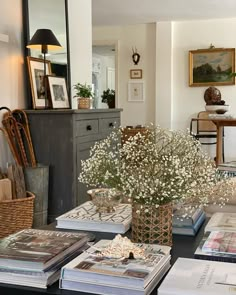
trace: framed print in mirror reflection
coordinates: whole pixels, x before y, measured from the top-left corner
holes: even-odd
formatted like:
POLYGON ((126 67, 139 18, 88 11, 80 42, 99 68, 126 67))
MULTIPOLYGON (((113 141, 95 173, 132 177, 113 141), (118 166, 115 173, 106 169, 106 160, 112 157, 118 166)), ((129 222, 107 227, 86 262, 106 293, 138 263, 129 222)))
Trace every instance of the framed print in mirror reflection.
MULTIPOLYGON (((44 79, 44 60, 28 56, 27 59, 28 69, 29 73, 30 83, 32 98, 33 108, 36 109, 43 109, 47 107, 48 105, 46 101, 46 82, 44 79)), ((51 69, 51 65, 50 61, 45 60, 46 71, 46 75, 50 75, 52 74, 51 69)))
POLYGON ((69 104, 68 94, 66 86, 66 82, 64 77, 52 76, 47 76, 48 80, 48 84, 51 102, 53 108, 68 108, 70 107, 69 104))

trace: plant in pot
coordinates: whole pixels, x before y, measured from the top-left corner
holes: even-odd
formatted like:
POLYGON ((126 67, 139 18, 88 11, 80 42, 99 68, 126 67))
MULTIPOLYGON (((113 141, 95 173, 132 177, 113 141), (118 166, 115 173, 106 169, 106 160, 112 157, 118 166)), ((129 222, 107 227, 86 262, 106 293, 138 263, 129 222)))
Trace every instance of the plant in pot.
POLYGON ((102 101, 103 103, 107 103, 109 108, 115 108, 115 90, 107 88, 109 89, 105 90, 104 89, 102 96, 101 94, 102 101))
POLYGON ((74 97, 78 97, 78 108, 83 109, 89 109, 91 104, 91 99, 93 98, 94 94, 93 94, 91 85, 79 83, 78 83, 73 86, 76 91, 76 93, 74 97))

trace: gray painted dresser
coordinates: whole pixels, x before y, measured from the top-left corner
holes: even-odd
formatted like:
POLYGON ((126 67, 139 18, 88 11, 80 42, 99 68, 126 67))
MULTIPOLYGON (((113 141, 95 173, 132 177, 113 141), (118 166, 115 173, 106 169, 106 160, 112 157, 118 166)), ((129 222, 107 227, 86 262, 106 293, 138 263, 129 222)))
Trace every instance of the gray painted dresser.
POLYGON ((73 110, 69 109, 67 110, 26 110, 27 114, 37 162, 44 164, 49 165, 49 185, 48 222, 52 222, 56 217, 82 203, 88 199, 86 186, 79 182, 78 179, 81 167, 81 160, 86 159, 89 155, 90 147, 98 140, 105 138, 111 131, 114 125, 120 126, 120 115, 121 109, 103 109, 73 110))

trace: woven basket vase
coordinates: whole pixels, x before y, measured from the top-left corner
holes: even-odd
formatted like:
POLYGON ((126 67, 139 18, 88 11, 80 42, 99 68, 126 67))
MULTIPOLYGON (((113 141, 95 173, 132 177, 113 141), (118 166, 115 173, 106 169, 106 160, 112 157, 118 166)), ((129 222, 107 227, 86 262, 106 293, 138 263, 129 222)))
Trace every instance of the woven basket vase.
POLYGON ((135 204, 132 205, 132 241, 136 243, 141 243, 156 244, 172 246, 172 214, 173 208, 172 203, 167 203, 169 204, 162 205, 157 208, 155 206, 135 204))
POLYGON ((78 109, 90 109, 91 103, 91 99, 89 98, 78 98, 78 109))
POLYGON ((27 192, 27 198, 21 198, 12 200, 0 201, 0 238, 2 238, 21 230, 32 227, 33 219, 34 206, 34 202, 35 196, 31 193, 27 192))

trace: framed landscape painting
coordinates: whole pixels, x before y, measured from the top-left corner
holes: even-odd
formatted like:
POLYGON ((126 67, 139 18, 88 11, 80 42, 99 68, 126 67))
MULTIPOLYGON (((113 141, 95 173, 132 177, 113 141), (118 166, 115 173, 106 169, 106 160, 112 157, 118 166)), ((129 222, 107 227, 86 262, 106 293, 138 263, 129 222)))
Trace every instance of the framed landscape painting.
POLYGON ((226 85, 231 85, 235 84, 235 77, 231 77, 229 73, 235 72, 235 48, 214 48, 212 49, 202 49, 189 51, 189 86, 203 86, 226 85))

